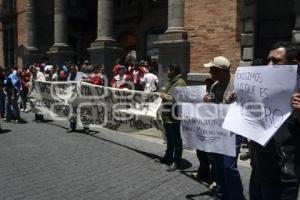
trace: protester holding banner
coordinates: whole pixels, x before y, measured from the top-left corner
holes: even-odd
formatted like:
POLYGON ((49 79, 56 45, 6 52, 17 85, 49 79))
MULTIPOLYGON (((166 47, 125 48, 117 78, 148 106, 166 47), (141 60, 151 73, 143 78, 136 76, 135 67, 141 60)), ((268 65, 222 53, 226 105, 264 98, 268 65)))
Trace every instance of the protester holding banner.
POLYGON ((132 88, 130 82, 130 75, 126 74, 126 70, 125 66, 120 66, 119 74, 115 76, 114 77, 111 82, 111 86, 115 88, 122 89, 126 89, 124 88, 130 89, 132 88))
MULTIPOLYGON (((78 71, 77 67, 73 64, 71 64, 70 69, 70 75, 69 73, 68 81, 79 81, 84 80, 88 78, 86 74, 82 72, 78 72, 78 71)), ((72 116, 70 119, 70 129, 66 131, 69 132, 75 132, 76 130, 77 122, 77 118, 76 116, 72 116)), ((89 132, 89 126, 85 126, 85 131, 89 132)), ((90 68, 86 68, 87 72, 89 69, 90 68)))
POLYGON ((129 77, 130 75, 130 80, 131 80, 134 86, 134 90, 142 91, 144 90, 143 85, 143 79, 145 72, 145 66, 144 61, 140 61, 140 63, 136 62, 134 64, 134 68, 131 68, 128 72, 129 77))
MULTIPOLYGON (((210 184, 210 189, 214 189, 215 185, 215 175, 214 170, 215 172, 212 161, 208 156, 208 153, 199 149, 196 149, 196 154, 200 164, 198 169, 196 173, 191 174, 192 178, 200 182, 208 182, 206 183, 210 184)), ((215 80, 209 78, 205 80, 206 86, 206 92, 210 93, 211 88, 215 80)))
MULTIPOLYGON (((252 158, 251 163, 252 167, 252 171, 250 179, 250 200, 296 200, 298 196, 299 190, 300 166, 300 125, 299 121, 300 117, 299 113, 300 109, 300 90, 299 79, 298 82, 297 91, 291 98, 291 105, 294 111, 291 115, 276 132, 272 139, 268 142, 266 146, 264 147, 252 141, 252 158)), ((280 42, 272 46, 268 56, 268 65, 295 65, 299 61, 298 52, 293 44, 280 42)), ((278 81, 274 80, 274 84, 278 81)))
POLYGON ((169 81, 167 86, 163 93, 161 93, 161 97, 163 101, 163 109, 162 114, 163 122, 166 133, 167 144, 167 148, 164 157, 159 162, 169 165, 168 171, 173 171, 177 169, 182 157, 182 152, 183 148, 182 145, 182 141, 180 133, 180 121, 175 118, 177 117, 173 115, 172 108, 176 103, 173 96, 172 97, 172 92, 175 87, 180 87, 188 85, 183 79, 181 75, 180 67, 178 64, 168 65, 168 75, 169 81))
POLYGON ((158 90, 158 86, 159 82, 158 78, 154 73, 154 68, 152 66, 148 65, 146 68, 148 72, 148 73, 145 74, 142 81, 144 85, 144 91, 147 92, 156 92, 158 90))
MULTIPOLYGON (((244 200, 243 187, 240 175, 237 166, 237 160, 240 149, 241 141, 241 137, 236 137, 236 152, 237 156, 234 157, 215 153, 209 153, 209 155, 213 160, 215 171, 216 185, 217 183, 216 192, 216 198, 222 200, 244 200)), ((216 103, 216 104, 224 102, 232 87, 232 82, 230 82, 230 63, 227 58, 220 56, 214 58, 211 62, 204 64, 204 68, 205 67, 210 69, 211 78, 215 81, 211 87, 210 92, 203 97, 204 102, 212 103, 216 103)))
MULTIPOLYGON (((40 70, 40 68, 35 66, 36 65, 32 65, 29 67, 30 75, 30 82, 28 84, 28 93, 30 94, 35 87, 35 81, 45 81, 45 78, 43 74, 40 70)), ((44 122, 45 120, 43 114, 34 109, 34 105, 31 104, 31 110, 35 113, 35 117, 34 121, 37 122, 44 122)), ((30 100, 29 102, 31 102, 30 100)))

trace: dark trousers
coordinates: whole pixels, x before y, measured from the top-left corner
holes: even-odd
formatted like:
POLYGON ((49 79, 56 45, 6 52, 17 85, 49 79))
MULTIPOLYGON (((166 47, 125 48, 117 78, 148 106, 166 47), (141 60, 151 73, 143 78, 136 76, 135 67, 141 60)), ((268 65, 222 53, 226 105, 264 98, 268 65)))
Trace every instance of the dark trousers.
POLYGON ((236 148, 237 156, 235 157, 224 155, 213 153, 209 153, 209 156, 212 157, 214 163, 216 180, 217 188, 216 186, 217 197, 222 200, 245 200, 244 194, 243 191, 243 187, 239 171, 238 172, 237 162, 238 156, 240 149, 241 142, 241 138, 240 136, 236 136, 236 148))
POLYGON ((196 152, 196 154, 200 164, 197 173, 197 178, 201 179, 202 180, 208 180, 206 181, 211 182, 215 181, 215 176, 213 163, 211 158, 209 158, 208 153, 197 149, 196 152))
POLYGON ((4 92, 0 91, 0 114, 4 114, 5 112, 5 102, 6 94, 5 96, 4 92))
POLYGON ((180 163, 182 156, 182 152, 183 148, 182 145, 182 141, 180 133, 180 124, 178 123, 165 123, 164 125, 166 133, 167 147, 164 158, 167 162, 168 163, 170 164, 174 162, 178 164, 180 163))
POLYGON ((11 120, 12 119, 19 119, 20 117, 20 110, 18 104, 19 94, 18 94, 14 97, 10 94, 8 95, 7 95, 5 104, 6 110, 6 115, 7 119, 11 120))
POLYGON ((250 200, 297 200, 298 195, 299 191, 299 182, 282 182, 276 183, 272 182, 268 182, 262 179, 262 178, 258 176, 257 177, 254 169, 252 169, 250 180, 249 190, 250 200))

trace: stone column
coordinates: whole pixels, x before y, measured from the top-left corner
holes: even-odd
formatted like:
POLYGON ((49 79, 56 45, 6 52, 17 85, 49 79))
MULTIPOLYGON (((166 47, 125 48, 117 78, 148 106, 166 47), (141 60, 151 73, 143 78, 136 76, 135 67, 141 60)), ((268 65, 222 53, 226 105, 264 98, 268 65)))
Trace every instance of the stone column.
POLYGON ((254 47, 255 29, 254 25, 255 17, 255 9, 256 5, 254 0, 245 0, 242 6, 242 19, 243 27, 241 35, 241 59, 240 66, 247 66, 251 65, 254 58, 254 47))
POLYGON ((113 38, 114 30, 113 32, 114 24, 114 7, 113 0, 98 0, 98 17, 97 36, 96 41, 92 43, 90 48, 88 49, 91 55, 91 63, 94 65, 104 65, 108 76, 109 81, 112 77, 112 71, 116 58, 123 58, 123 49, 119 45, 113 38))
POLYGON ((23 65, 30 64, 31 64, 36 61, 39 60, 40 53, 37 47, 37 42, 36 25, 35 21, 34 2, 36 1, 32 0, 26 0, 25 9, 26 22, 26 26, 27 42, 26 51, 23 51, 24 54, 23 59, 23 65))
POLYGON ((54 0, 54 43, 52 47, 50 48, 48 53, 50 58, 50 62, 51 62, 56 65, 61 65, 66 61, 73 60, 74 56, 74 52, 71 49, 67 43, 68 36, 67 11, 67 0, 54 0))
POLYGON ((96 41, 115 41, 113 38, 114 18, 114 14, 113 1, 111 0, 98 0, 98 4, 97 19, 98 20, 97 27, 97 37, 96 41))
POLYGON ((54 14, 54 46, 68 46, 67 43, 67 14, 66 10, 67 2, 66 0, 55 0, 54 3, 55 3, 54 14))
POLYGON ((185 32, 184 23, 184 4, 185 4, 184 0, 169 0, 168 3, 168 28, 166 32, 168 33, 175 32, 185 32))
POLYGON ((294 28, 292 32, 292 42, 295 43, 300 44, 300 2, 298 0, 294 0, 294 7, 295 11, 294 9, 295 15, 295 24, 294 28))
POLYGON ((189 58, 190 44, 187 40, 187 33, 184 27, 184 12, 185 0, 168 0, 168 28, 165 33, 159 36, 159 40, 155 43, 159 50, 159 67, 158 74, 161 88, 166 87, 168 81, 167 72, 167 68, 169 64, 176 63, 180 65, 183 76, 186 80, 187 73, 189 72, 189 58))

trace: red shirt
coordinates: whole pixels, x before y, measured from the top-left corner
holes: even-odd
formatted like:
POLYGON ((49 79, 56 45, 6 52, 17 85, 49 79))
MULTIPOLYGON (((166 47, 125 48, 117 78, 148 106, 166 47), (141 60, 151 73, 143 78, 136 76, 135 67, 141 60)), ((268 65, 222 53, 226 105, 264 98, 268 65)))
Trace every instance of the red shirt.
POLYGON ((90 83, 96 85, 103 85, 103 81, 102 77, 98 74, 92 74, 90 78, 90 83))

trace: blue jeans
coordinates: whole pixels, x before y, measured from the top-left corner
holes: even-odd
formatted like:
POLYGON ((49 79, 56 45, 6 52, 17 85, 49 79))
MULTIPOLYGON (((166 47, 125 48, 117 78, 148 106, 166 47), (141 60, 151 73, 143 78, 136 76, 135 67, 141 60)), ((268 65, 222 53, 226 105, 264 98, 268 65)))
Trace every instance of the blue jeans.
POLYGON ((11 120, 12 118, 19 119, 20 117, 20 110, 18 104, 19 94, 18 94, 13 98, 11 94, 9 95, 7 95, 6 100, 6 115, 7 119, 11 120))
POLYGON ((183 147, 182 145, 182 141, 180 133, 180 124, 178 123, 165 123, 164 125, 166 133, 167 147, 164 158, 167 162, 168 163, 170 164, 174 162, 177 164, 179 164, 181 160, 182 156, 183 147))
POLYGON ((217 197, 222 200, 245 200, 244 194, 243 191, 243 187, 239 171, 238 172, 237 161, 238 155, 240 151, 241 142, 243 138, 237 135, 236 138, 236 150, 237 156, 235 157, 228 156, 214 153, 210 153, 209 155, 213 160, 215 168, 216 183, 217 185, 216 189, 217 197))

